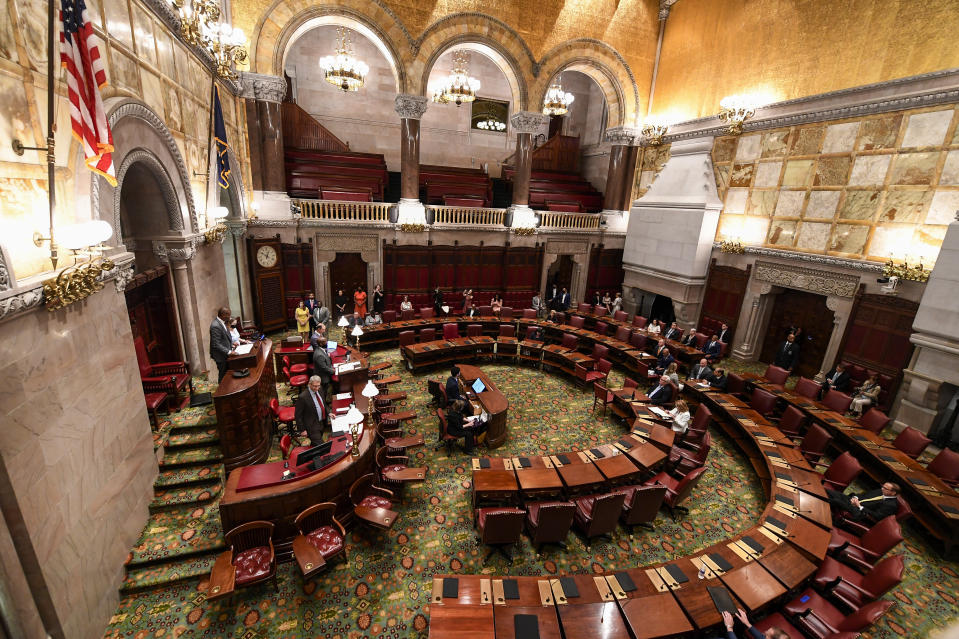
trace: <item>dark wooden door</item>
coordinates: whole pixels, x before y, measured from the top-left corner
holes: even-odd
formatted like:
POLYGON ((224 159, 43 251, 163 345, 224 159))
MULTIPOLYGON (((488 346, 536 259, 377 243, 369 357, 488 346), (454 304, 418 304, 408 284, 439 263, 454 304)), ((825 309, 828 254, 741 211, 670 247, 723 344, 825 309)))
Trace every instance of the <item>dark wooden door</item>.
POLYGON ((347 310, 352 313, 353 303, 353 294, 357 286, 362 285, 366 288, 367 282, 367 266, 359 253, 337 253, 335 259, 330 265, 330 281, 332 296, 335 300, 336 292, 342 288, 348 299, 347 310))
POLYGON ((571 287, 573 266, 573 257, 570 255, 560 255, 550 266, 547 279, 547 287, 555 283, 559 289, 566 288, 568 292, 571 291, 571 287))
POLYGON ((294 312, 300 300, 305 300, 309 292, 315 292, 314 287, 312 252, 312 243, 304 243, 300 244, 282 244, 285 287, 285 307, 289 327, 295 326, 294 312))
POLYGON ((170 278, 167 268, 163 266, 144 273, 137 274, 124 292, 133 336, 142 338, 150 361, 154 363, 183 360, 179 340, 176 333, 175 307, 171 291, 170 278))
POLYGON ((761 360, 765 362, 773 362, 777 349, 782 345, 791 327, 799 327, 803 330, 796 341, 801 345, 797 365, 793 373, 811 378, 819 372, 832 331, 834 313, 826 307, 826 296, 790 289, 786 289, 776 297, 764 341, 761 360))

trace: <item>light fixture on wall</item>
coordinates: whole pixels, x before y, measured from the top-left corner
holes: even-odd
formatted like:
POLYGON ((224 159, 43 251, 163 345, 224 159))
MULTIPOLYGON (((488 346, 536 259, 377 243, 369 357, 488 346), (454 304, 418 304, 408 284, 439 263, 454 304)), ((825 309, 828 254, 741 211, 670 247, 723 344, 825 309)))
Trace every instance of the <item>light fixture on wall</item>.
POLYGON ((558 76, 555 81, 548 87, 544 100, 543 109, 543 114, 549 116, 558 116, 565 115, 568 111, 570 106, 576 97, 571 93, 564 91, 561 84, 561 80, 558 76))
POLYGON ((369 71, 369 66, 364 62, 356 58, 353 51, 349 30, 343 27, 337 27, 337 41, 334 55, 323 57, 318 64, 324 72, 325 80, 345 92, 356 92, 364 85, 366 77, 369 71))
POLYGON ((237 75, 234 68, 237 63, 244 63, 247 59, 247 52, 244 46, 246 36, 241 29, 233 27, 226 22, 220 22, 221 16, 220 4, 218 0, 171 0, 172 5, 177 9, 180 19, 180 32, 183 39, 189 44, 206 51, 214 60, 217 76, 236 81, 237 75))
POLYGON ((908 257, 898 264, 890 257, 889 261, 883 266, 883 276, 887 278, 895 277, 901 280, 920 282, 927 282, 931 274, 931 269, 924 266, 921 260, 912 264, 909 263, 908 257))
POLYGON ((722 240, 720 246, 721 252, 728 254, 745 254, 745 249, 739 240, 722 240))
POLYGON ((646 140, 648 145, 653 146, 658 146, 662 144, 663 138, 668 131, 669 125, 666 121, 659 118, 651 117, 646 119, 641 129, 641 134, 646 140))
POLYGON ((39 247, 46 242, 51 243, 51 254, 55 253, 57 249, 66 249, 72 252, 74 259, 74 264, 61 271, 56 277, 43 283, 45 306, 50 311, 54 311, 86 298, 103 288, 102 275, 114 269, 116 264, 102 255, 107 248, 104 244, 113 234, 113 230, 109 223, 99 220, 84 223, 64 226, 57 229, 57 243, 39 233, 34 234, 34 244, 39 247))
POLYGON ((440 85, 433 91, 432 101, 444 104, 453 103, 459 106, 464 103, 473 102, 476 98, 475 93, 479 90, 481 85, 480 81, 468 75, 469 54, 461 51, 452 53, 453 63, 453 69, 448 77, 444 78, 440 85))
POLYGON ((488 131, 504 131, 506 128, 506 124, 494 117, 490 116, 483 120, 477 122, 476 127, 488 131))
POLYGON ((763 105, 767 102, 752 94, 738 94, 725 97, 720 101, 721 110, 718 117, 729 125, 727 129, 730 134, 737 135, 742 134, 745 121, 753 117, 757 108, 763 105))
POLYGON ((204 239, 206 244, 222 243, 225 237, 226 227, 222 220, 227 217, 229 212, 226 207, 219 206, 211 209, 208 214, 208 225, 211 218, 215 224, 204 232, 204 239))

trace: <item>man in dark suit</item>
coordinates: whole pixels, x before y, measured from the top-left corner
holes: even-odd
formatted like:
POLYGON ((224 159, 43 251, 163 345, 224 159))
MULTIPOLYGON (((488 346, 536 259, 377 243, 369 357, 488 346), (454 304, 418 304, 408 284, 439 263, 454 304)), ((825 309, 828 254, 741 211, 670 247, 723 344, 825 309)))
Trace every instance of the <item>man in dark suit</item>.
POLYGON ((564 312, 569 309, 570 305, 570 296, 565 287, 563 287, 559 296, 559 301, 557 306, 557 310, 564 312))
POLYGON ((795 342, 795 336, 791 333, 787 336, 786 340, 778 349, 774 360, 774 364, 779 367, 791 372, 795 366, 798 355, 799 347, 795 342))
POLYGON ((663 348, 659 357, 655 369, 658 374, 662 374, 675 360, 670 353, 668 348, 663 348))
POLYGON ((319 376, 315 375, 310 378, 307 391, 300 393, 295 406, 295 423, 302 433, 309 437, 312 446, 322 443, 324 431, 330 430, 328 408, 323 396, 322 380, 319 376))
POLYGON ((657 344, 654 354, 658 358, 661 356, 663 351, 667 349, 666 343, 664 339, 660 339, 657 344))
POLYGON ((316 327, 316 323, 315 314, 319 306, 315 298, 314 293, 310 292, 305 301, 305 305, 309 312, 309 326, 311 333, 316 327))
POLYGON ((436 287, 433 296, 433 303, 435 312, 438 316, 441 312, 441 308, 444 304, 443 294, 438 286, 436 287))
POLYGON ((647 395, 650 404, 657 405, 665 404, 671 402, 673 393, 669 378, 665 376, 661 376, 658 385, 651 391, 647 395))
POLYGON ((711 376, 713 372, 706 358, 702 358, 697 365, 691 369, 688 379, 693 380, 706 380, 711 376))
POLYGON ((696 341, 697 332, 691 329, 682 339, 681 342, 683 344, 691 347, 695 347, 696 341))
POLYGON ((703 351, 707 359, 711 361, 715 361, 721 358, 722 349, 722 345, 717 335, 713 335, 709 341, 703 346, 703 351))
POLYGON ((725 392, 727 387, 727 375, 725 370, 718 367, 708 379, 711 387, 718 390, 725 392))
POLYGON ((857 521, 876 522, 897 512, 898 508, 898 496, 900 488, 895 482, 885 482, 880 489, 869 491, 858 496, 854 495, 851 496, 828 488, 826 490, 830 502, 834 507, 847 513, 849 518, 857 521))
POLYGON ((682 329, 679 328, 677 322, 674 321, 669 328, 664 336, 665 339, 670 340, 677 340, 681 338, 682 334, 682 329))
POLYGON ((471 318, 478 317, 479 313, 478 309, 475 304, 471 304, 467 310, 464 315, 467 318, 471 318))
POLYGON ((559 302, 559 291, 557 286, 554 284, 548 288, 547 293, 547 297, 546 302, 548 310, 557 310, 557 306, 559 302))
POLYGON ((820 400, 830 390, 834 390, 844 392, 849 385, 850 377, 842 363, 837 363, 835 367, 829 372, 821 385, 821 389, 819 395, 820 400))
POLYGON ((457 366, 453 366, 450 371, 450 375, 446 382, 445 388, 447 397, 447 402, 450 403, 461 398, 459 383, 460 370, 457 366))
POLYGON ((721 329, 718 335, 718 340, 724 343, 729 343, 730 335, 729 328, 727 324, 723 323, 721 326, 721 329))
POLYGON ((327 338, 321 337, 316 342, 312 358, 313 362, 313 374, 320 379, 323 390, 324 396, 327 396, 327 392, 330 386, 331 379, 335 371, 329 354, 327 351, 327 338))
POLYGON ((231 312, 229 308, 221 307, 218 311, 217 316, 212 322, 210 328, 210 355, 217 365, 218 371, 218 382, 222 380, 227 371, 227 362, 229 355, 234 354, 231 335, 228 326, 230 320, 231 312))

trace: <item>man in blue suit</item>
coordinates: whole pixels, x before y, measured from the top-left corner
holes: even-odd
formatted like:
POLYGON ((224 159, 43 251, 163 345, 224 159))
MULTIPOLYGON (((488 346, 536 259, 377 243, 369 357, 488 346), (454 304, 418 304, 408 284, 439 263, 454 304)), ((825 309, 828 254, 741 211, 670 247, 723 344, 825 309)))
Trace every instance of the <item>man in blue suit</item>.
POLYGON ((664 348, 661 352, 656 365, 655 370, 658 374, 662 374, 675 360, 670 353, 668 348, 664 348))
POLYGON ((714 334, 704 346, 703 351, 706 357, 711 362, 721 359, 722 345, 718 338, 718 336, 714 334))

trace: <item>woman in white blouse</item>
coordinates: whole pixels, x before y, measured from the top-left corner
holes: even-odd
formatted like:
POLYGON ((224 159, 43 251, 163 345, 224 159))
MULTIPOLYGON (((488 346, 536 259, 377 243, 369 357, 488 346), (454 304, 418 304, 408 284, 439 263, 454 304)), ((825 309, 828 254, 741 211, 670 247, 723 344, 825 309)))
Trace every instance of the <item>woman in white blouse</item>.
POLYGON ((658 319, 654 319, 651 324, 649 324, 646 328, 647 333, 659 335, 661 332, 661 328, 658 319))
POLYGON ((688 430, 690 419, 690 412, 687 403, 681 399, 675 403, 675 407, 670 412, 672 419, 672 428, 676 433, 683 434, 688 430))
POLYGON ((412 311, 413 309, 412 303, 408 300, 408 296, 404 295, 403 301, 401 302, 400 309, 402 311, 412 311))

